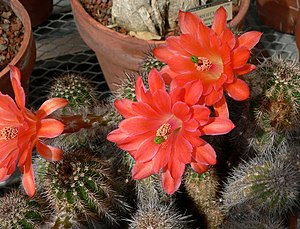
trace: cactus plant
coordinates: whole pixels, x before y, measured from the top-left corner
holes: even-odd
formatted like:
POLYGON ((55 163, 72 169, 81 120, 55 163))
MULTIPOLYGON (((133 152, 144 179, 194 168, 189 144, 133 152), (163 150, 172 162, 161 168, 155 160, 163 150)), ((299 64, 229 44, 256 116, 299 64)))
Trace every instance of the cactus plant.
POLYGON ((259 152, 263 152, 273 150, 287 146, 290 137, 299 126, 300 122, 298 117, 300 101, 300 94, 298 89, 300 85, 300 73, 299 75, 300 68, 298 64, 294 62, 285 60, 278 57, 273 57, 272 59, 266 60, 261 64, 259 65, 255 74, 259 77, 262 82, 260 86, 262 89, 262 97, 254 105, 255 118, 257 121, 258 129, 257 127, 255 136, 250 139, 250 145, 254 147, 259 152))
POLYGON ((51 98, 58 97, 67 99, 69 102, 69 106, 73 108, 72 111, 76 110, 81 107, 86 107, 90 108, 94 106, 94 105, 97 100, 96 92, 89 81, 79 74, 71 73, 66 73, 56 78, 53 83, 49 89, 49 93, 48 97, 51 98))
POLYGON ((269 153, 257 156, 249 161, 242 164, 235 168, 227 180, 223 191, 222 191, 224 211, 228 213, 233 207, 246 204, 251 206, 256 211, 267 211, 271 215, 283 215, 289 211, 292 207, 297 205, 297 197, 299 193, 299 179, 300 172, 290 160, 287 156, 286 152, 276 152, 276 154, 269 153))
POLYGON ((43 222, 47 217, 47 213, 44 207, 35 199, 31 199, 26 195, 19 190, 14 190, 5 194, 4 196, 0 197, 1 204, 0 205, 0 228, 37 228, 41 228, 43 222))
POLYGON ((184 185, 185 185, 188 196, 193 200, 197 207, 200 212, 204 214, 207 222, 207 228, 211 229, 215 229, 219 227, 223 221, 224 216, 221 210, 220 202, 218 196, 219 183, 218 182, 218 177, 214 168, 212 168, 208 171, 203 174, 198 174, 194 172, 190 167, 185 173, 184 185))
POLYGON ((176 228, 181 229, 188 228, 189 216, 185 216, 179 213, 176 209, 172 203, 165 205, 154 200, 155 201, 151 201, 146 205, 140 205, 140 206, 130 222, 129 228, 132 229, 161 228, 168 229, 176 228))
POLYGON ((95 155, 88 149, 82 149, 65 154, 62 161, 58 162, 50 162, 44 161, 38 164, 38 169, 41 188, 43 192, 55 210, 54 217, 55 225, 59 225, 68 228, 81 224, 92 219, 97 218, 111 225, 117 225, 119 221, 118 213, 125 213, 129 207, 115 188, 125 186, 125 181, 114 180, 112 172, 112 161, 104 159, 95 155))
POLYGON ((154 56, 153 52, 153 48, 151 48, 148 52, 141 64, 140 68, 139 72, 140 71, 142 75, 148 75, 152 68, 156 68, 159 72, 161 69, 161 68, 166 64, 160 61, 154 56))

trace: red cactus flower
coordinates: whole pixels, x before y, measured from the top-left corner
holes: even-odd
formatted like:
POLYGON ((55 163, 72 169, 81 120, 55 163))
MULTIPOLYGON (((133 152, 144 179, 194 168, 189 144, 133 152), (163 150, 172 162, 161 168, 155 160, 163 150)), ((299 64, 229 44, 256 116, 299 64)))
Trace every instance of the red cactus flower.
POLYGON ((246 83, 236 76, 241 75, 251 72, 256 66, 247 63, 250 56, 250 51, 258 42, 262 33, 255 31, 247 32, 240 36, 236 37, 231 30, 227 28, 226 20, 227 16, 226 10, 222 7, 216 11, 213 24, 211 28, 205 26, 200 18, 194 14, 187 12, 179 12, 179 23, 182 33, 179 37, 172 36, 167 38, 165 44, 156 48, 153 53, 159 60, 168 64, 164 67, 163 72, 168 74, 180 87, 187 82, 197 80, 201 80, 203 87, 203 95, 204 103, 209 106, 218 103, 216 102, 224 103, 223 94, 225 90, 233 99, 241 101, 249 98, 249 89, 246 83))
POLYGON ((116 143, 119 148, 129 152, 136 162, 132 171, 134 179, 142 179, 154 174, 162 173, 162 183, 165 190, 168 194, 174 193, 179 187, 186 164, 191 164, 192 168, 198 173, 202 173, 207 170, 209 165, 214 165, 216 162, 216 155, 214 149, 206 142, 198 137, 202 135, 213 135, 224 134, 230 131, 234 126, 230 120, 225 118, 214 118, 210 117, 210 111, 206 106, 196 104, 202 93, 202 85, 200 81, 191 81, 181 87, 171 88, 169 92, 165 90, 165 84, 160 74, 154 68, 150 73, 148 78, 149 86, 149 90, 146 90, 140 76, 137 80, 136 85, 136 94, 137 102, 125 99, 115 101, 115 106, 118 111, 125 119, 121 121, 118 128, 110 133, 107 137, 108 140, 116 143))
POLYGON ((15 170, 17 164, 23 174, 22 183, 27 194, 31 197, 35 194, 35 188, 34 175, 32 165, 32 149, 36 146, 38 153, 47 160, 60 160, 62 156, 62 152, 60 149, 52 147, 43 143, 40 138, 52 138, 61 134, 64 129, 64 125, 59 121, 49 118, 44 118, 56 110, 65 106, 68 104, 67 100, 60 98, 53 98, 44 102, 36 113, 34 113, 25 107, 25 94, 20 82, 21 76, 19 69, 13 66, 10 66, 10 77, 14 93, 15 93, 15 101, 7 95, 5 95, 0 92, 0 171, 0 181, 3 181, 10 177, 15 170))

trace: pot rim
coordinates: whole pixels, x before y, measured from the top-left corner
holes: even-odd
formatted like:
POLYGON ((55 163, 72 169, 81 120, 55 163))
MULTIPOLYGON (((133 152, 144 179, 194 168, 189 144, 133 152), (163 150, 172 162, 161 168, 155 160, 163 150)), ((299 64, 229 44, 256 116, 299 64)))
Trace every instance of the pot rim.
POLYGON ((13 11, 16 15, 22 22, 24 27, 24 36, 20 48, 18 52, 11 61, 0 73, 0 78, 6 74, 10 71, 10 69, 9 65, 17 65, 21 58, 26 54, 27 48, 30 44, 32 39, 32 30, 30 18, 26 10, 22 4, 17 0, 0 0, 0 2, 7 4, 13 11))

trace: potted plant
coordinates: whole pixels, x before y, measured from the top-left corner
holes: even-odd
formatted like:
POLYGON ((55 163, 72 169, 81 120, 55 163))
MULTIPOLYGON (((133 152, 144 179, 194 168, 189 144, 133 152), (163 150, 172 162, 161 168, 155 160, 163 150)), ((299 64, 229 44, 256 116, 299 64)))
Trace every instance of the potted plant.
POLYGON ((27 11, 30 17, 32 27, 38 26, 39 25, 49 18, 49 17, 52 13, 53 7, 53 0, 42 0, 44 1, 36 0, 20 0, 20 1, 23 5, 27 11))
POLYGON ((297 0, 282 0, 278 1, 270 0, 256 0, 256 4, 258 16, 262 19, 265 24, 277 30, 285 33, 289 33, 293 34, 295 30, 294 30, 297 19, 299 8, 299 1, 297 0))
MULTIPOLYGON (((103 25, 94 19, 84 8, 80 0, 71 0, 72 10, 76 25, 82 38, 91 49, 95 51, 106 81, 110 89, 114 90, 117 88, 115 84, 119 83, 121 78, 125 78, 124 73, 137 72, 140 64, 147 54, 150 49, 164 43, 164 39, 156 40, 147 40, 141 39, 117 32, 103 25)), ((242 0, 240 6, 239 12, 230 23, 230 26, 237 27, 242 23, 245 18, 250 2, 250 0, 242 0)), ((194 3, 190 7, 195 6, 195 1, 189 1, 194 3)), ((177 8, 176 17, 179 10, 177 8)))
MULTIPOLYGON (((21 70, 23 76, 22 79, 22 84, 27 92, 28 88, 28 80, 32 70, 34 66, 36 55, 36 48, 32 32, 30 19, 26 10, 21 3, 17 0, 1 0, 0 3, 6 5, 11 8, 13 12, 21 22, 23 27, 22 31, 23 35, 21 35, 22 41, 17 51, 14 55, 15 55, 8 64, 1 69, 0 76, 0 85, 1 91, 8 94, 13 95, 13 92, 9 82, 9 65, 16 66, 21 70)), ((13 49, 15 49, 16 43, 14 43, 13 49)), ((6 48, 9 50, 9 45, 3 48, 6 48)))

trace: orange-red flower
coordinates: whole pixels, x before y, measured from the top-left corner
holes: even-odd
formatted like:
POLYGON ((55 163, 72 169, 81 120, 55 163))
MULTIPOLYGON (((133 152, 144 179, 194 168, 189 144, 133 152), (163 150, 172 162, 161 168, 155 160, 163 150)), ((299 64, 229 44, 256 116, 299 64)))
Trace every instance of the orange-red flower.
MULTIPOLYGON (((236 76, 241 75, 251 72, 256 66, 247 63, 250 56, 250 51, 258 42, 262 34, 256 31, 246 32, 237 38, 227 26, 226 22, 227 14, 223 6, 216 11, 213 24, 211 28, 205 26, 200 18, 194 14, 187 12, 179 12, 179 25, 183 34, 177 37, 172 36, 167 38, 165 44, 155 49, 154 54, 157 58, 167 64, 162 71, 169 74, 176 84, 181 86, 190 81, 197 80, 201 80, 203 87, 203 95, 204 103, 209 106, 213 105, 222 100, 224 90, 235 100, 246 100, 249 96, 249 89, 246 83, 236 76)), ((226 101, 223 99, 222 104, 226 101)))
POLYGON ((170 194, 174 193, 179 187, 186 164, 191 164, 192 168, 198 173, 202 173, 207 170, 209 165, 214 165, 216 162, 216 155, 214 149, 206 142, 199 137, 202 135, 211 135, 224 134, 230 131, 234 126, 230 119, 217 117, 216 118, 210 117, 210 111, 206 106, 196 104, 202 93, 202 85, 200 81, 190 81, 181 87, 171 88, 169 92, 165 90, 165 84, 160 74, 154 68, 150 73, 148 78, 149 90, 146 89, 140 77, 136 81, 136 93, 137 103, 128 99, 116 100, 114 105, 118 111, 125 119, 119 123, 119 127, 107 136, 107 140, 117 143, 118 147, 129 152, 136 162, 132 171, 134 179, 142 179, 154 174, 162 173, 162 183, 166 192, 170 194))
POLYGON ((53 98, 44 102, 36 113, 35 113, 25 108, 25 94, 20 82, 21 76, 19 69, 11 65, 10 77, 15 96, 15 101, 7 95, 0 93, 0 181, 7 180, 15 170, 17 164, 23 174, 22 183, 27 194, 31 197, 34 195, 35 191, 34 175, 32 165, 32 151, 35 145, 39 154, 46 159, 51 160, 60 160, 62 157, 62 152, 60 149, 52 147, 43 143, 40 138, 52 138, 61 134, 64 129, 64 125, 59 121, 49 118, 44 118, 56 110, 65 106, 68 104, 67 100, 60 98, 53 98))

